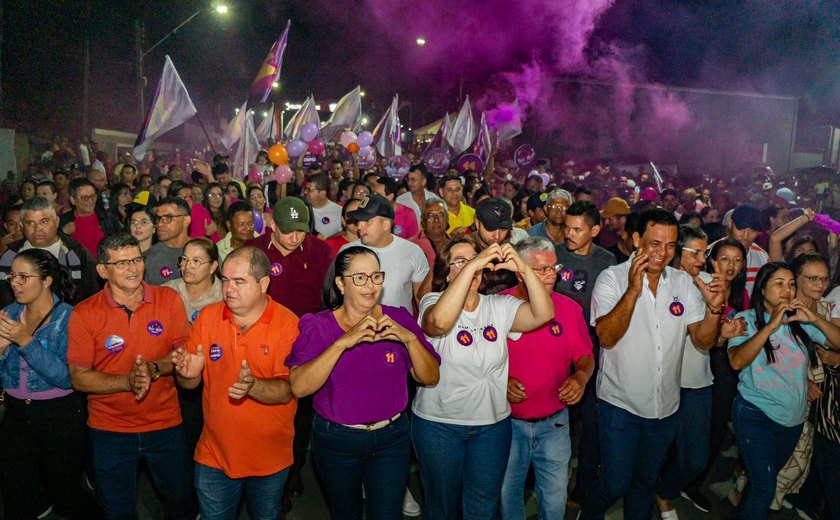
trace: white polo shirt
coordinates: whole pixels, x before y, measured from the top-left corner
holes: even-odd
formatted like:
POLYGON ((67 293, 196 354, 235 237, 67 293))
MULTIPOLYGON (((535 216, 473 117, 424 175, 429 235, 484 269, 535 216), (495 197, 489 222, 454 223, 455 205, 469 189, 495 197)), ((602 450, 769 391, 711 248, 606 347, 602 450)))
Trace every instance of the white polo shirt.
MULTIPOLYGON (((696 389, 704 388, 713 384, 713 376, 710 364, 710 354, 708 350, 703 350, 695 347, 689 335, 685 335, 685 350, 682 364, 681 379, 681 388, 696 389)), ((712 279, 712 275, 705 272, 700 272, 699 275, 704 282, 709 283, 712 279)))
MULTIPOLYGON (((395 201, 398 203, 408 207, 414 211, 417 219, 418 225, 422 223, 421 215, 422 213, 422 209, 414 200, 411 192, 405 192, 397 197, 395 201)), ((438 198, 435 194, 424 188, 424 195, 426 201, 432 198, 438 198)))
MULTIPOLYGON (((691 276, 667 266, 659 280, 656 297, 649 288, 646 277, 626 333, 611 349, 601 348, 597 382, 597 397, 643 418, 662 419, 676 412, 679 406, 681 369, 688 325, 703 320, 705 313, 704 301, 691 276)), ((593 290, 591 304, 591 325, 595 325, 597 319, 609 313, 621 299, 629 286, 628 275, 634 254, 628 261, 604 270, 598 277, 593 290)))

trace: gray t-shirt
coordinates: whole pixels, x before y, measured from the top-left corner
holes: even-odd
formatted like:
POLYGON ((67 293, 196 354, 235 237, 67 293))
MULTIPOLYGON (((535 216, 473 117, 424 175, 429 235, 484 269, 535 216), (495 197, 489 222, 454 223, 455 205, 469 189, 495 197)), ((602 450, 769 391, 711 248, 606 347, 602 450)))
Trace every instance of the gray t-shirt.
POLYGON ((145 254, 145 281, 152 285, 159 286, 168 281, 181 278, 181 273, 179 267, 179 259, 183 253, 183 248, 172 248, 166 245, 162 241, 151 247, 145 254))
POLYGON ((601 247, 593 244, 589 255, 584 256, 568 251, 565 243, 555 246, 557 259, 563 266, 559 273, 554 287, 555 291, 571 298, 582 307, 586 323, 590 323, 590 308, 591 294, 597 278, 603 270, 617 263, 613 254, 601 247))

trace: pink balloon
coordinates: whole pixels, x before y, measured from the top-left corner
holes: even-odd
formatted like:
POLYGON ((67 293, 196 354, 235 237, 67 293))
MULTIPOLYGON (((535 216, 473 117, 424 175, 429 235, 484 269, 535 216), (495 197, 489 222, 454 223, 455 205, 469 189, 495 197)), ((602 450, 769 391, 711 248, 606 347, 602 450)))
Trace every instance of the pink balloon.
POLYGON ((346 131, 341 134, 339 141, 342 146, 346 148, 351 143, 356 142, 357 138, 356 134, 351 131, 346 131))
POLYGON ((307 122, 301 129, 301 138, 303 141, 308 143, 312 141, 318 136, 319 128, 317 124, 313 122, 307 122))
POLYGON ((272 181, 273 180, 279 183, 284 184, 289 183, 293 177, 293 173, 291 169, 288 165, 279 165, 274 169, 272 181))
POLYGON ((358 145, 362 148, 369 146, 373 143, 373 135, 368 131, 364 131, 359 134, 356 141, 358 145))
POLYGON ((316 139, 308 142, 307 146, 307 150, 313 155, 319 156, 323 154, 325 150, 324 145, 322 141, 316 139))
POLYGON ((252 165, 249 171, 248 178, 249 182, 255 182, 262 183, 263 179, 262 173, 257 165, 252 165))
POLYGON ((306 143, 301 140, 292 140, 287 143, 286 148, 287 152, 290 157, 298 157, 303 154, 306 150, 306 143))
POLYGON ((358 153, 357 152, 358 157, 367 157, 370 155, 372 148, 369 146, 360 146, 358 153))

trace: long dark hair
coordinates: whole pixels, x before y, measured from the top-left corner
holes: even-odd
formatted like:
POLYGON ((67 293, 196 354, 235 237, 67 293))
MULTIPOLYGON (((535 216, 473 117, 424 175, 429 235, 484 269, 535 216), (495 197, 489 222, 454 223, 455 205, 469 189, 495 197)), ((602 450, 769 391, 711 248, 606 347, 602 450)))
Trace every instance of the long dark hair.
POLYGON ((437 292, 443 291, 447 288, 449 283, 447 279, 450 271, 451 251, 454 246, 461 244, 469 244, 477 254, 480 249, 473 238, 466 236, 451 238, 441 249, 441 251, 436 256, 433 270, 432 291, 437 292))
POLYGON ((357 256, 362 255, 372 255, 379 264, 380 260, 375 251, 363 246, 352 246, 344 249, 339 252, 329 269, 323 286, 322 295, 324 306, 331 310, 336 310, 343 304, 344 296, 340 291, 335 280, 338 277, 344 276, 347 272, 353 259, 357 256))
MULTIPOLYGON (((717 261, 721 250, 725 247, 733 247, 740 251, 742 258, 742 266, 741 270, 731 284, 727 305, 740 312, 747 309, 747 305, 745 300, 746 274, 747 269, 746 262, 746 251, 743 245, 739 242, 733 239, 727 237, 717 241, 713 244, 708 259, 717 261)), ((714 273, 714 267, 709 261, 707 264, 707 272, 714 273)))
POLYGON ((32 248, 18 253, 15 258, 21 258, 29 262, 34 268, 41 280, 51 277, 53 281, 50 288, 52 293, 61 301, 72 304, 76 303, 76 287, 73 281, 69 270, 60 264, 56 258, 52 254, 45 250, 32 248))
MULTIPOLYGON (((787 270, 794 274, 794 270, 785 262, 770 262, 762 267, 758 272, 751 295, 751 302, 755 311, 756 323, 756 330, 763 328, 766 324, 765 318, 764 293, 768 281, 778 270, 787 270)), ((818 361, 813 342, 802 326, 801 322, 795 321, 788 324, 794 338, 800 345, 805 346, 811 366, 817 366, 818 361)), ((768 336, 763 347, 768 364, 775 363, 775 352, 768 336)))

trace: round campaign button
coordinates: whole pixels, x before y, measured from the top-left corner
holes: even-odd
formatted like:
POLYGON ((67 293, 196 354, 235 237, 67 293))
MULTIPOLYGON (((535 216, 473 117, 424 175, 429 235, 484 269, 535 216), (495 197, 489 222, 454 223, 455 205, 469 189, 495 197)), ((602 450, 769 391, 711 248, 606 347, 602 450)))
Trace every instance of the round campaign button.
POLYGON ((498 334, 494 326, 488 326, 484 328, 482 335, 485 339, 489 341, 494 342, 498 339, 498 334))
POLYGON ((550 324, 549 329, 549 333, 553 336, 557 337, 561 336, 563 332, 563 328, 561 323, 555 320, 550 324))
POLYGON ((283 273, 283 268, 282 264, 276 262, 270 265, 270 274, 275 277, 278 276, 283 273))
POLYGON ((328 216, 324 216, 321 220, 322 223, 326 225, 330 223, 330 219, 328 216))
POLYGON ((395 364, 396 360, 396 354, 393 350, 389 350, 385 352, 384 358, 385 364, 389 366, 393 366, 395 364))
POLYGON ((164 328, 161 322, 157 320, 153 320, 148 323, 147 328, 149 334, 155 336, 159 336, 164 332, 164 328))
POLYGON ((574 272, 572 269, 568 268, 563 268, 560 272, 560 277, 563 281, 568 282, 572 281, 574 278, 574 272))
POLYGON ((473 337, 469 332, 465 330, 461 330, 456 336, 458 342, 463 346, 470 346, 473 342, 473 337))
POLYGON ((159 271, 160 275, 164 278, 169 278, 174 274, 174 270, 171 267, 167 266, 163 266, 159 271))
POLYGON ((393 226, 393 234, 397 236, 402 236, 403 231, 403 227, 400 225, 397 225, 393 226))
POLYGON ((223 348, 219 345, 215 343, 211 345, 209 352, 209 356, 212 361, 217 361, 221 358, 223 354, 223 348))
POLYGON ((683 304, 677 300, 675 300, 670 304, 669 309, 670 313, 674 316, 679 317, 683 315, 685 309, 683 304))
POLYGON ((107 350, 110 354, 118 354, 124 350, 124 342, 123 338, 117 335, 112 335, 107 338, 105 342, 105 346, 107 350))

